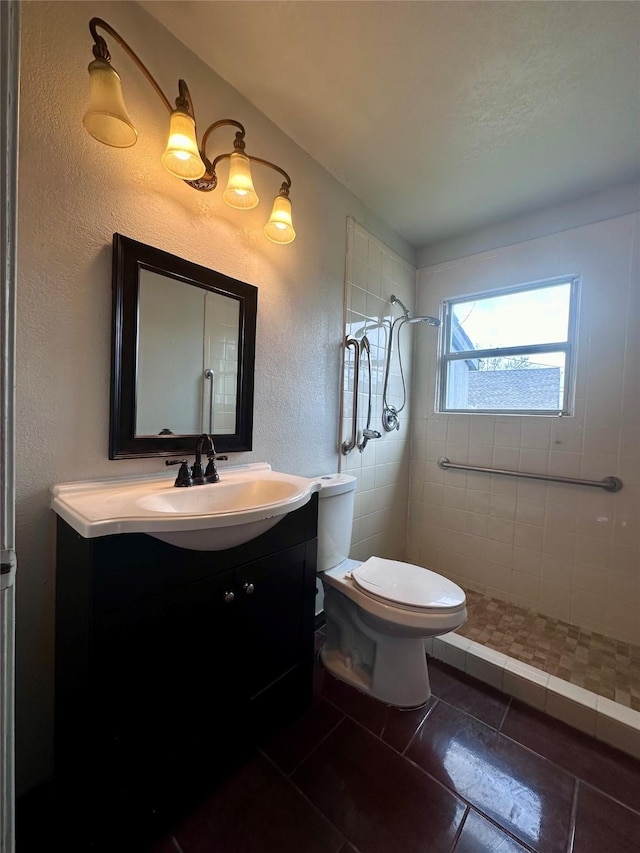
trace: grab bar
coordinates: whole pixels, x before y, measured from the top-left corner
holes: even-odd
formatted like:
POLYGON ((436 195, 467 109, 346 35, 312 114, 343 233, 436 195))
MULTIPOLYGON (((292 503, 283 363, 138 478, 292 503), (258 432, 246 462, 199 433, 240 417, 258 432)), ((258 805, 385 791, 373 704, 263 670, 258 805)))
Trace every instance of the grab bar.
POLYGON ((347 455, 356 445, 357 441, 357 424, 358 404, 359 382, 360 352, 360 342, 354 338, 346 338, 344 346, 347 350, 351 347, 354 351, 354 381, 352 411, 352 433, 350 441, 344 440, 341 446, 341 451, 343 455, 347 455))
POLYGON ((213 419, 214 397, 214 384, 215 374, 212 368, 207 368, 204 372, 204 378, 210 381, 209 415, 209 420, 207 434, 213 434, 213 419))
POLYGON ((360 352, 365 351, 367 355, 368 375, 368 403, 366 427, 363 431, 363 437, 361 442, 356 444, 361 454, 364 451, 367 444, 370 439, 382 438, 380 431, 371 429, 372 407, 372 380, 371 359, 370 344, 368 339, 365 334, 362 339, 360 346, 360 352))
POLYGON ((623 487, 623 482, 618 478, 614 476, 607 477, 599 481, 574 478, 551 475, 538 474, 506 470, 452 463, 447 457, 442 457, 438 459, 438 465, 442 470, 455 469, 534 479, 571 484, 582 485, 601 488, 610 492, 619 492, 623 487))

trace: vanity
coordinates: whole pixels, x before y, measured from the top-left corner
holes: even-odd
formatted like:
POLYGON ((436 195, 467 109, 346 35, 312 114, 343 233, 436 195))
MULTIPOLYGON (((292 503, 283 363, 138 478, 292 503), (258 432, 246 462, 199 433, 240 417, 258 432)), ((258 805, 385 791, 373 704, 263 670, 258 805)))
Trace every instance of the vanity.
POLYGON ((309 707, 312 695, 318 482, 273 472, 267 464, 220 471, 220 483, 179 490, 168 477, 55 486, 51 505, 57 514, 55 753, 56 780, 75 797, 84 800, 94 826, 115 810, 126 819, 162 820, 214 784, 233 765, 309 707))
POLYGON ((113 239, 113 311, 109 459, 174 457, 166 463, 182 466, 159 475, 54 485, 50 505, 57 515, 55 726, 55 779, 66 831, 74 827, 78 850, 118 850, 138 827, 145 837, 190 807, 234 766, 308 707, 312 699, 317 523, 319 481, 273 471, 267 463, 227 466, 216 472, 217 454, 251 450, 258 288, 116 233, 113 239), (204 472, 200 463, 205 445, 209 465, 204 472))

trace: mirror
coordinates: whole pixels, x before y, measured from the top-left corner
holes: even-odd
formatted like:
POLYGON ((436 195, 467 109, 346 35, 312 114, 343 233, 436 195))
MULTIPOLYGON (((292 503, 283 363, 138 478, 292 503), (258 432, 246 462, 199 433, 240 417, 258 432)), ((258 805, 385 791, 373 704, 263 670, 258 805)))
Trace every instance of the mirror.
POLYGON ((252 444, 253 401, 257 288, 116 233, 113 239, 113 290, 114 296, 110 436, 110 459, 183 454, 192 456, 197 436, 204 432, 212 433, 218 453, 251 450, 252 444))

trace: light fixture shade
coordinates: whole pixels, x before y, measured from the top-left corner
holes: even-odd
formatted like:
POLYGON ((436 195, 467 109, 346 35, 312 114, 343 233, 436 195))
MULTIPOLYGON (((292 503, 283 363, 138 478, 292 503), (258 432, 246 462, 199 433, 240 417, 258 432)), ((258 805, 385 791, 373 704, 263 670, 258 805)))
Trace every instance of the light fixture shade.
POLYGON ((104 144, 118 148, 132 147, 137 140, 137 132, 127 113, 123 97, 120 76, 105 59, 94 59, 88 67, 90 78, 90 98, 88 108, 83 118, 83 125, 90 135, 104 144))
POLYGON ((223 199, 229 206, 240 209, 251 209, 257 206, 259 202, 259 198, 254 188, 251 175, 249 158, 238 150, 230 154, 229 174, 227 186, 223 194, 223 199))
POLYGON ((291 207, 291 202, 288 196, 279 195, 275 198, 271 216, 264 229, 265 236, 274 243, 285 244, 291 243, 297 236, 292 224, 291 207))
POLYGON ((162 165, 174 176, 183 180, 197 180, 205 174, 206 169, 199 152, 195 132, 195 120, 184 110, 176 109, 171 114, 169 136, 166 149, 162 156, 162 165))

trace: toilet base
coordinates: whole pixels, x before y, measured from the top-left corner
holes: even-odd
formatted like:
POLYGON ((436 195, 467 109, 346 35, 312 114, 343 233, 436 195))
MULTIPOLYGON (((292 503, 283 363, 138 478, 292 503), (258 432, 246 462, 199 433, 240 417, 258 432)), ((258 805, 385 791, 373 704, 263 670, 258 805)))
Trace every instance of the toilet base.
POLYGON ((321 651, 321 659, 326 667, 334 676, 361 691, 391 706, 408 709, 423 706, 431 695, 423 637, 405 637, 384 633, 373 625, 369 619, 364 620, 356 604, 330 587, 325 588, 326 641, 321 651))
MULTIPOLYGON (((423 641, 418 641, 422 659, 414 662, 414 667, 406 667, 406 672, 400 674, 395 666, 394 671, 394 683, 390 684, 379 673, 376 679, 369 677, 358 666, 354 666, 350 656, 341 654, 339 650, 328 650, 325 645, 320 652, 320 657, 325 667, 333 676, 369 696, 390 706, 409 711, 424 706, 430 697, 431 693, 423 641)), ((409 657, 415 657, 410 651, 409 657)))

